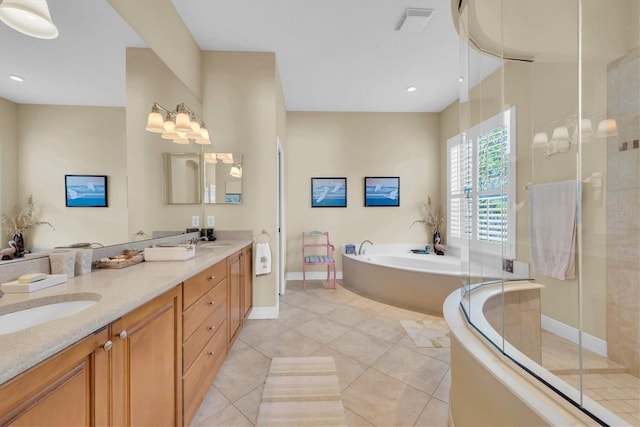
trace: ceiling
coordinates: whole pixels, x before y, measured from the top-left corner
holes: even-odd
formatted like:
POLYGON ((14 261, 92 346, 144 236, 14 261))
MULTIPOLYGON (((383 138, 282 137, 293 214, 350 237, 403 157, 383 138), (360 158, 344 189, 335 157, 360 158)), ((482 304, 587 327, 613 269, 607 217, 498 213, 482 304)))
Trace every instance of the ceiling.
MULTIPOLYGON (((202 50, 225 50, 275 52, 287 109, 291 111, 346 111, 439 112, 459 97, 459 39, 452 22, 450 0, 171 0, 202 50), (423 32, 408 33, 396 31, 407 7, 435 9, 423 32), (407 85, 418 89, 411 93, 406 92, 407 85)), ((125 47, 146 47, 145 43, 105 0, 49 0, 51 15, 61 35, 55 40, 40 40, 25 36, 0 23, 0 97, 19 103, 125 106, 125 47), (18 83, 8 79, 10 73, 25 77, 25 82, 18 83)), ((499 61, 471 52, 480 72, 474 78, 480 80, 499 66, 499 61)))

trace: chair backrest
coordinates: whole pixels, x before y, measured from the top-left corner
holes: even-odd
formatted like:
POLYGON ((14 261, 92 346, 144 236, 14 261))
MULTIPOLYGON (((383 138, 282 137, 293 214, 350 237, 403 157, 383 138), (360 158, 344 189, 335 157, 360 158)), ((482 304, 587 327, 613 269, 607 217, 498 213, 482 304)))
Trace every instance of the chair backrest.
POLYGON ((330 242, 329 232, 323 231, 308 231, 302 233, 302 247, 303 257, 307 255, 317 255, 321 249, 324 255, 332 255, 333 247, 330 242), (311 248, 317 248, 314 250, 311 248), (316 252, 314 253, 308 253, 310 252, 316 252))

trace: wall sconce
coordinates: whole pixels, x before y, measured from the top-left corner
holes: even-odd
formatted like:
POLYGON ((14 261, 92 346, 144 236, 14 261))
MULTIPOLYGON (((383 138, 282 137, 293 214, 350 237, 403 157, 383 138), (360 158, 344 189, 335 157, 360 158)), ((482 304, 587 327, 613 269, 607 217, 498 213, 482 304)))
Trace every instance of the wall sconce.
POLYGON ((242 167, 241 163, 236 164, 238 165, 234 164, 231 168, 229 175, 236 178, 242 178, 242 167))
POLYGON ((177 106, 175 110, 169 110, 156 102, 155 101, 150 112, 145 130, 156 133, 161 133, 161 138, 166 139, 171 139, 174 143, 181 144, 189 144, 191 139, 196 143, 204 145, 212 144, 209 134, 202 119, 194 112, 182 103, 177 106), (162 111, 166 114, 165 118, 159 113, 162 111))
POLYGON ((46 39, 53 39, 57 37, 59 33, 57 28, 51 19, 49 9, 46 0, 32 0, 28 1, 22 0, 0 0, 0 20, 13 29, 24 34, 35 38, 46 39))

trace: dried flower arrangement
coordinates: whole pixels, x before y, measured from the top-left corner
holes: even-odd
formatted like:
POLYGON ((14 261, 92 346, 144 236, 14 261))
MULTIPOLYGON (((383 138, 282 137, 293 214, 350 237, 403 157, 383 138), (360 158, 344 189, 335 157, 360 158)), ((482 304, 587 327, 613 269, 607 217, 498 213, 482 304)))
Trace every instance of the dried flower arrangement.
POLYGON ((8 236, 22 235, 27 230, 38 225, 48 225, 55 230, 55 229, 49 222, 43 221, 37 221, 34 217, 36 213, 32 195, 27 198, 27 205, 21 210, 17 208, 15 210, 15 214, 11 215, 4 212, 0 214, 0 218, 3 230, 8 236))
POLYGON ((430 196, 427 196, 426 202, 420 203, 420 210, 422 218, 414 221, 411 225, 412 226, 416 223, 421 223, 426 225, 432 228, 432 233, 439 233, 441 228, 445 224, 446 220, 446 216, 440 209, 434 210, 432 204, 430 196))

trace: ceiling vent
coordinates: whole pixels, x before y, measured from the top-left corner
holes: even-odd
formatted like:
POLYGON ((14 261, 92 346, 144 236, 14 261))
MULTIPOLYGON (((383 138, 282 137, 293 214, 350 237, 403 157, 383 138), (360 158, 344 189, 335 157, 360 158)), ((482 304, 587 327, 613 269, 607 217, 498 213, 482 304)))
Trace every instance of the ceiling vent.
POLYGON ((396 31, 409 32, 422 32, 430 18, 435 14, 435 9, 419 8, 407 8, 403 17, 399 25, 396 29, 396 31))

